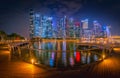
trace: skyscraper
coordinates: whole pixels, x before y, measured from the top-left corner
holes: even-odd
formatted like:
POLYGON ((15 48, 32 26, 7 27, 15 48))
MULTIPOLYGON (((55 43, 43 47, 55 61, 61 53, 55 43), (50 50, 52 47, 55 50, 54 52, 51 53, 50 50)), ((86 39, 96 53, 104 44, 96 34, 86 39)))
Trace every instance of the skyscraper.
POLYGON ((94 28, 93 26, 94 32, 95 37, 101 37, 102 36, 101 31, 102 33, 102 27, 98 21, 93 21, 93 24, 94 28))
POLYGON ((53 33, 52 26, 52 17, 44 16, 37 13, 34 13, 33 10, 30 10, 30 32, 29 30, 30 34, 30 38, 40 37, 41 38, 52 38, 52 31, 53 33))
POLYGON ((110 35, 110 31, 108 26, 103 26, 97 21, 93 21, 93 28, 90 29, 90 28, 88 24, 88 19, 82 20, 79 22, 80 21, 76 21, 72 18, 69 18, 65 16, 62 18, 58 19, 56 25, 53 26, 53 17, 46 16, 38 13, 35 13, 31 8, 30 13, 30 31, 29 29, 30 34, 30 38, 37 38, 35 37, 39 38, 37 37, 42 38, 64 38, 62 39, 69 38, 76 38, 87 39, 91 39, 103 37, 109 37, 110 35))
POLYGON ((34 36, 32 37, 40 37, 41 35, 41 28, 42 30, 40 23, 41 23, 40 14, 36 14, 38 13, 34 14, 34 18, 32 19, 34 19, 33 23, 34 27, 34 36))
POLYGON ((80 22, 75 22, 74 27, 75 25, 75 38, 79 38, 80 36, 80 22))
POLYGON ((34 23, 33 25, 34 19, 34 12, 31 8, 30 10, 30 19, 29 17, 30 25, 29 29, 30 37, 31 38, 33 38, 34 34, 34 23))
POLYGON ((72 38, 74 37, 75 33, 74 26, 74 22, 73 18, 70 18, 69 21, 69 37, 72 38))

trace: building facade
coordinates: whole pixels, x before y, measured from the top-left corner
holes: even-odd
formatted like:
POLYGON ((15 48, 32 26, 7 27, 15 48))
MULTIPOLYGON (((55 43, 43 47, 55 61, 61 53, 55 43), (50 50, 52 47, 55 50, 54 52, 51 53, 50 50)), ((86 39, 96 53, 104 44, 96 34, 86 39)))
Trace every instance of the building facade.
POLYGON ((109 37, 111 35, 110 30, 111 29, 107 26, 103 26, 97 21, 93 21, 93 28, 90 28, 88 23, 88 19, 77 21, 76 22, 73 18, 69 18, 65 16, 63 18, 59 18, 57 21, 56 25, 53 25, 53 17, 46 16, 38 13, 36 13, 32 10, 30 10, 30 26, 29 28, 30 38, 37 38, 35 37, 44 38, 63 38, 61 39, 70 38, 83 38, 87 39, 86 38, 90 40, 94 38, 98 38, 102 37, 100 38, 109 37))

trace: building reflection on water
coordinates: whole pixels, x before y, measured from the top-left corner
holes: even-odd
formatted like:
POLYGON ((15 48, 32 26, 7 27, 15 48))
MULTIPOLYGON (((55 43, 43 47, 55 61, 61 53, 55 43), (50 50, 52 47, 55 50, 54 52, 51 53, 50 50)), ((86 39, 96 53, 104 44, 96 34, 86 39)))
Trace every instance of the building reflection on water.
POLYGON ((34 56, 36 59, 37 64, 41 64, 51 67, 63 68, 72 67, 74 68, 76 66, 80 66, 82 65, 91 63, 96 61, 100 59, 100 56, 92 52, 88 51, 83 51, 77 50, 75 45, 77 44, 74 42, 61 41, 49 42, 45 41, 47 42, 34 42, 32 46, 34 50, 35 49, 37 49, 32 52, 34 52, 34 56), (37 50, 38 49, 40 50, 37 50))

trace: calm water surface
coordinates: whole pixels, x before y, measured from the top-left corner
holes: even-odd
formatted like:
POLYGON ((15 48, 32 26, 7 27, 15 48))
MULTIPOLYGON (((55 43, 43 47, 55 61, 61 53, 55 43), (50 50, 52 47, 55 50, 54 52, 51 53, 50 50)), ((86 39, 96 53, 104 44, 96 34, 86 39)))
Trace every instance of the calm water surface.
POLYGON ((34 59, 36 59, 36 63, 38 64, 42 64, 48 66, 52 68, 56 67, 57 68, 69 68, 69 67, 71 68, 78 67, 83 65, 92 63, 93 62, 97 61, 101 58, 100 55, 96 54, 98 53, 87 51, 81 51, 76 49, 76 42, 72 41, 67 42, 65 41, 53 41, 51 42, 46 41, 42 42, 36 42, 32 43, 31 47, 35 50, 32 50, 33 55, 32 53, 33 57, 34 55, 34 59))

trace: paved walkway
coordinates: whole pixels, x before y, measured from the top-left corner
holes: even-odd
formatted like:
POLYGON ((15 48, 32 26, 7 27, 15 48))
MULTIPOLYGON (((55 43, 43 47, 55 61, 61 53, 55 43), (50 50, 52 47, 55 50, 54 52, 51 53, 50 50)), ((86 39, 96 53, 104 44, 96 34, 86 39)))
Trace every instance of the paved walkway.
POLYGON ((6 50, 1 49, 3 50, 0 50, 0 78, 120 78, 120 50, 117 50, 114 54, 103 61, 98 63, 99 62, 95 63, 94 63, 90 65, 86 66, 79 70, 67 71, 55 71, 57 70, 53 71, 47 70, 40 67, 38 67, 28 63, 26 63, 17 58, 17 57, 13 60, 12 61, 10 57, 10 53, 9 51, 5 49, 6 50))
POLYGON ((83 68, 79 70, 75 71, 72 71, 68 72, 70 71, 62 72, 57 74, 58 77, 56 78, 120 78, 120 50, 118 51, 117 51, 111 55, 111 56, 100 62, 94 63, 93 63, 90 65, 86 66, 83 68))
POLYGON ((43 69, 28 63, 26 63, 17 58, 17 57, 13 60, 11 60, 10 56, 10 52, 7 50, 0 50, 0 78, 29 78, 40 77, 40 78, 44 76, 42 75, 46 73, 46 70, 43 69))

